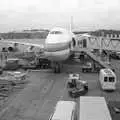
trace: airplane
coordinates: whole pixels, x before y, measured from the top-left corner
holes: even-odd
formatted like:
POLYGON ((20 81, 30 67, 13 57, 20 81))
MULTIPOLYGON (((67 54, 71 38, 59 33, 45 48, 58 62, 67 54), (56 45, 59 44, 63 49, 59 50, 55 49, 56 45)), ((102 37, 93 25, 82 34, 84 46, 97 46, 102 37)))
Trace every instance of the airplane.
POLYGON ((16 47, 18 44, 24 45, 27 45, 31 47, 29 48, 37 47, 41 49, 44 49, 44 55, 45 55, 47 59, 51 61, 51 65, 54 71, 54 73, 60 73, 61 71, 62 66, 63 68, 62 62, 63 64, 63 61, 67 60, 71 54, 71 50, 72 51, 75 46, 76 48, 77 42, 75 38, 75 35, 70 31, 63 28, 58 27, 54 27, 56 28, 51 29, 46 39, 45 40, 45 44, 44 46, 40 44, 35 44, 23 42, 19 42, 13 41, 1 40, 4 42, 11 43, 15 45, 12 45, 16 47))

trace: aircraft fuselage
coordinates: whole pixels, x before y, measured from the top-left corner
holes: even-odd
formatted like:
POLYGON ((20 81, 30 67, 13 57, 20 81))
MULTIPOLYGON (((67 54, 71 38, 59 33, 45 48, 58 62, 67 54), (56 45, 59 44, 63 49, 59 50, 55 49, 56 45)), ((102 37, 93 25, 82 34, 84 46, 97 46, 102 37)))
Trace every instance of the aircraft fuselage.
POLYGON ((54 61, 59 61, 57 62, 62 61, 63 61, 67 59, 70 55, 70 53, 72 41, 73 34, 70 32, 64 29, 60 28, 55 28, 51 30, 46 39, 45 44, 45 53, 48 59, 54 61))

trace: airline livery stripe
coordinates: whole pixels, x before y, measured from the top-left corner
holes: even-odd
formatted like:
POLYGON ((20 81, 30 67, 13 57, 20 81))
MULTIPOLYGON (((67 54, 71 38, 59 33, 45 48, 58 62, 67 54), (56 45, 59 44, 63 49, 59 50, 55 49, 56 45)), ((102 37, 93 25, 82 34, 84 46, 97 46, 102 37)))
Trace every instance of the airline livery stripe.
POLYGON ((70 46, 70 42, 66 42, 68 43, 64 43, 50 44, 46 44, 45 51, 50 52, 54 52, 64 50, 69 48, 70 46))

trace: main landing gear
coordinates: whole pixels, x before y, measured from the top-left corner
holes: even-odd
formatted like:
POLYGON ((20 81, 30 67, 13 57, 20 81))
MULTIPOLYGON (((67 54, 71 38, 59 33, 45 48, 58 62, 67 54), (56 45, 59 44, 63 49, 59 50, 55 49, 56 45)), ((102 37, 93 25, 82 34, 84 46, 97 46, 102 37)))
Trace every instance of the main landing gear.
POLYGON ((60 73, 61 71, 62 64, 58 63, 54 63, 54 68, 53 66, 54 70, 54 73, 60 73))

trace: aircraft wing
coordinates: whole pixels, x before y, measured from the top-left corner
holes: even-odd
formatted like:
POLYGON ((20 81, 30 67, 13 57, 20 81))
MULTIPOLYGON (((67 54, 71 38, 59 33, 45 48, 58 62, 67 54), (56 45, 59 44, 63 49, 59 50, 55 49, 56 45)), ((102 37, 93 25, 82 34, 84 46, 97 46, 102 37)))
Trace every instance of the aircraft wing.
POLYGON ((4 40, 0 41, 1 42, 6 43, 17 44, 30 46, 38 47, 42 49, 44 49, 44 45, 42 44, 37 44, 25 42, 12 41, 4 40))

